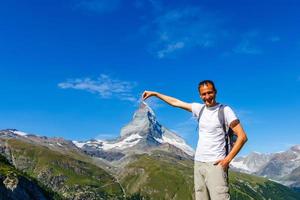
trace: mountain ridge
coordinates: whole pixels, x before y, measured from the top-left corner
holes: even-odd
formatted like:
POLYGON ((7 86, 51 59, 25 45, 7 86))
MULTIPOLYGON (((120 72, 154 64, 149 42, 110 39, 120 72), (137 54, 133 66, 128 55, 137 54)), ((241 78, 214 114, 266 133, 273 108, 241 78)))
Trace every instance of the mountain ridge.
POLYGON ((273 153, 266 154, 262 153, 253 153, 253 152, 246 156, 242 157, 238 157, 234 159, 231 163, 231 165, 234 170, 256 175, 262 176, 278 182, 285 185, 299 190, 300 188, 300 145, 295 145, 284 151, 273 153))

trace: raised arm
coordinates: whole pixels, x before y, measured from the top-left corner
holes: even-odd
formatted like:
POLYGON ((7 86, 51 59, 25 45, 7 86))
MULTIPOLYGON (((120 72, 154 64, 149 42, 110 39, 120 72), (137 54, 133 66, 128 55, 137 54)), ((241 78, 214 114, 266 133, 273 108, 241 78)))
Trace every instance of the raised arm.
POLYGON ((142 96, 143 100, 145 100, 150 97, 153 96, 154 96, 164 101, 172 106, 184 109, 185 110, 192 112, 192 108, 191 104, 187 103, 173 97, 168 96, 157 92, 151 91, 144 91, 143 95, 142 96))

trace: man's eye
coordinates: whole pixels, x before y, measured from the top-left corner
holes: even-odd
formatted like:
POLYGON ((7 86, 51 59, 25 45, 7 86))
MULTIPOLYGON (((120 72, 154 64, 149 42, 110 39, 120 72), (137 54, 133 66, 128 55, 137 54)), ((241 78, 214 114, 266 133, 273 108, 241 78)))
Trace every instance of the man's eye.
POLYGON ((211 92, 202 93, 201 96, 205 96, 207 93, 209 95, 213 93, 213 91, 209 91, 211 92))

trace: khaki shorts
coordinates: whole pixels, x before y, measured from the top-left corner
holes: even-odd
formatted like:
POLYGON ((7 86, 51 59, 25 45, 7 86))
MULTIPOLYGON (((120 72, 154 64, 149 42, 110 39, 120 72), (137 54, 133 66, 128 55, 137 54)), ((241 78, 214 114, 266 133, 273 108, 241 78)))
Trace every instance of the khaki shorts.
POLYGON ((229 191, 228 176, 228 172, 223 169, 221 165, 216 165, 215 166, 213 162, 203 162, 195 161, 194 166, 194 177, 195 195, 195 199, 198 200, 229 200, 230 198, 229 191))

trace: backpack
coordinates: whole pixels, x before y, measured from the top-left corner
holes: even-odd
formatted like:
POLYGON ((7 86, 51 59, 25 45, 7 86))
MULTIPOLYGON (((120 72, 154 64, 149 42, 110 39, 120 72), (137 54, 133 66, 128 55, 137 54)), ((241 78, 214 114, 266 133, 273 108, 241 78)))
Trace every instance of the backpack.
MULTIPOLYGON (((219 121, 222 126, 223 130, 225 134, 225 147, 226 157, 232 149, 235 142, 236 142, 237 138, 237 137, 233 132, 233 131, 229 126, 227 127, 225 123, 225 119, 224 108, 227 106, 222 104, 221 104, 218 111, 218 117, 219 121)), ((199 124, 200 118, 202 114, 204 109, 206 106, 204 105, 199 112, 197 120, 198 122, 198 130, 199 128, 199 124)))

